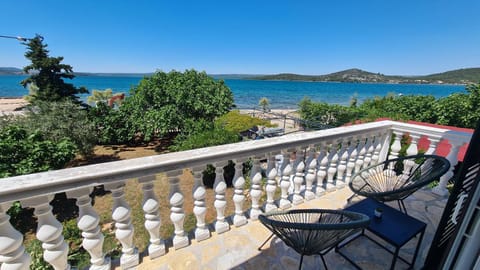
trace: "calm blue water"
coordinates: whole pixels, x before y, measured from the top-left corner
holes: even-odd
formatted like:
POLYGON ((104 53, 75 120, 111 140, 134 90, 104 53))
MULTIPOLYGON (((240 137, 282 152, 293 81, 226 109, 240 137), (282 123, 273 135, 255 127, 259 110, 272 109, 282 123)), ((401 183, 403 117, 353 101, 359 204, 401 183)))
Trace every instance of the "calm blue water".
MULTIPOLYGON (((376 96, 384 96, 389 93, 408 95, 432 95, 438 98, 450 95, 451 93, 465 91, 465 87, 460 85, 427 85, 411 84, 343 83, 319 82, 264 81, 230 79, 224 81, 231 89, 234 95, 235 103, 238 108, 251 108, 258 105, 258 101, 263 97, 267 97, 270 101, 272 108, 295 108, 300 100, 306 96, 310 97, 312 100, 345 105, 349 103, 351 97, 356 94, 360 102, 368 98, 372 98, 376 96)), ((143 77, 134 77, 102 76, 98 77, 86 76, 78 76, 72 82, 78 86, 85 86, 88 90, 97 89, 102 90, 108 88, 112 88, 115 93, 120 92, 128 93, 131 87, 136 85, 143 77)), ((19 97, 29 94, 19 83, 26 76, 0 76, 0 97, 19 97)))

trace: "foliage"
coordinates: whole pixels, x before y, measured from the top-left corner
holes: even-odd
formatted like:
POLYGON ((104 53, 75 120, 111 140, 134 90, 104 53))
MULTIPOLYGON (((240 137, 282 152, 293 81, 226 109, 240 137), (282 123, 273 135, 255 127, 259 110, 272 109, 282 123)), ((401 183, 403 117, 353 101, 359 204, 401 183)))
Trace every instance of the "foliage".
POLYGON ((129 141, 133 138, 135 134, 134 130, 127 125, 125 112, 118 109, 111 108, 107 104, 103 103, 98 103, 96 107, 90 108, 89 113, 89 118, 92 122, 95 127, 95 132, 98 144, 119 144, 124 143, 129 141))
POLYGON ((480 119, 480 83, 478 84, 474 84, 466 86, 467 93, 455 93, 447 97, 439 99, 434 108, 435 112, 440 112, 438 116, 438 124, 451 125, 461 127, 475 128, 477 123, 480 119))
POLYGON ((208 129, 200 132, 190 134, 189 136, 184 136, 180 135, 175 138, 174 143, 170 148, 171 150, 176 151, 181 151, 211 146, 233 143, 240 141, 240 137, 238 133, 232 132, 217 127, 212 129, 208 129))
POLYGON ((29 133, 25 128, 19 126, 11 125, 0 130, 0 177, 6 177, 27 174, 55 169, 62 169, 75 155, 75 145, 69 140, 64 138, 56 142, 50 140, 46 140, 43 132, 39 130, 35 130, 29 133))
POLYGON ((243 131, 247 130, 254 126, 265 126, 269 127, 273 126, 269 121, 254 117, 245 114, 241 114, 239 110, 232 110, 226 114, 221 116, 215 121, 215 125, 222 127, 227 131, 235 133, 239 133, 243 131))
POLYGON ((73 79, 74 77, 72 67, 66 64, 61 64, 63 57, 50 57, 48 54, 47 45, 43 43, 43 37, 37 35, 23 44, 27 46, 27 51, 24 56, 31 61, 30 65, 24 67, 24 72, 31 75, 20 83, 24 86, 33 85, 35 86, 30 89, 31 93, 27 100, 33 103, 37 101, 58 101, 67 99, 79 103, 77 94, 88 93, 87 89, 83 87, 79 88, 76 87, 72 84, 64 82, 64 79, 73 79))
POLYGON ((31 270, 53 270, 53 268, 51 265, 44 261, 43 257, 43 253, 42 244, 39 240, 35 239, 31 241, 30 240, 30 244, 26 246, 26 251, 30 254, 31 258, 31 262, 30 267, 31 270))
MULTIPOLYGON (((308 122, 313 123, 317 123, 323 125, 336 126, 340 126, 356 119, 360 116, 360 111, 355 109, 354 107, 348 107, 335 104, 329 104, 325 102, 318 102, 320 103, 313 102, 310 98, 306 97, 299 103, 300 113, 301 117, 308 122)), ((308 128, 309 124, 306 124, 308 128)))
POLYGON ((264 112, 268 110, 270 104, 269 100, 265 97, 262 97, 259 101, 259 105, 262 109, 264 112))
POLYGON ((65 139, 74 143, 79 153, 85 156, 90 156, 93 152, 93 148, 97 141, 94 123, 89 119, 87 111, 82 107, 69 100, 57 102, 49 102, 37 101, 35 106, 30 107, 26 117, 19 119, 19 123, 27 129, 38 130, 42 132, 47 140, 57 143, 65 139))
POLYGON ((92 89, 92 95, 88 97, 87 98, 87 103, 91 105, 97 106, 97 104, 101 103, 108 104, 108 100, 113 97, 113 90, 110 88, 108 88, 103 91, 94 89, 93 91, 92 89))
POLYGON ((203 120, 209 122, 213 122, 215 118, 226 113, 234 106, 233 101, 233 95, 230 89, 225 85, 223 81, 216 81, 210 77, 204 72, 198 72, 194 70, 188 70, 182 73, 175 71, 167 73, 161 72, 157 72, 150 77, 143 78, 138 85, 131 90, 130 96, 125 99, 120 109, 125 117, 125 126, 128 127, 130 135, 141 134, 144 140, 148 141, 157 136, 161 137, 167 133, 181 131, 182 133, 189 123, 195 122, 203 120))

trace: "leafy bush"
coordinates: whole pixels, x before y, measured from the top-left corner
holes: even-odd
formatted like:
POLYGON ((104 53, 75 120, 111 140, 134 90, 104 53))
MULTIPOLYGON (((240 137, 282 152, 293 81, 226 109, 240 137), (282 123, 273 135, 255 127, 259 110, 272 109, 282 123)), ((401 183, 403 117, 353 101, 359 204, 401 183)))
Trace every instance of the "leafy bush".
POLYGON ((306 120, 305 126, 308 128, 310 124, 308 123, 312 123, 331 126, 340 126, 356 119, 361 115, 359 110, 354 107, 348 107, 335 104, 329 104, 325 102, 313 102, 310 98, 306 97, 299 103, 300 113, 302 119, 306 120))
POLYGON ((240 114, 240 110, 232 110, 226 114, 221 116, 215 121, 215 125, 221 127, 229 132, 238 133, 249 129, 254 126, 265 126, 269 127, 274 126, 269 121, 243 114, 240 114))
POLYGON ((37 130, 30 133, 23 127, 11 125, 0 130, 0 177, 6 177, 27 174, 55 169, 62 169, 68 162, 74 158, 76 146, 70 140, 65 138, 61 139, 57 142, 46 140, 43 131, 37 130))

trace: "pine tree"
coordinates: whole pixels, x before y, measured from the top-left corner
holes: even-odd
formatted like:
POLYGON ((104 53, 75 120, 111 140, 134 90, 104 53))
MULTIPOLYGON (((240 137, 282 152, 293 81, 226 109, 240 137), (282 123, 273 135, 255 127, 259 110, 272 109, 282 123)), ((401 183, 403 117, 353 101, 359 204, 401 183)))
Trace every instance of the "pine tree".
POLYGON ((83 87, 77 88, 73 84, 64 82, 64 79, 73 79, 74 77, 72 67, 66 64, 62 64, 63 57, 50 57, 48 54, 47 45, 43 43, 43 37, 37 34, 35 38, 29 39, 23 44, 27 46, 27 51, 24 56, 31 61, 30 65, 24 67, 24 72, 31 75, 20 83, 26 88, 29 87, 31 91, 28 98, 30 102, 41 101, 54 102, 69 99, 77 103, 80 103, 77 94, 88 93, 87 89, 83 87))

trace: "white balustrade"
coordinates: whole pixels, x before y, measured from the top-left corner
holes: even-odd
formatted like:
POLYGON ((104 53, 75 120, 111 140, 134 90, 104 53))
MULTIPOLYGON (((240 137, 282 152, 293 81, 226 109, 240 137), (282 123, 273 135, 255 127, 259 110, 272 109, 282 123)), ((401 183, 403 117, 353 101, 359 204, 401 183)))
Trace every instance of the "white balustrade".
POLYGON ((291 207, 292 205, 288 197, 288 191, 290 187, 290 176, 292 171, 292 167, 290 162, 290 158, 291 154, 293 151, 292 149, 282 150, 283 158, 283 160, 280 168, 281 174, 280 186, 281 192, 281 198, 279 204, 279 208, 282 209, 286 209, 291 207))
POLYGON ((434 187, 432 191, 436 194, 442 196, 447 196, 449 193, 447 188, 448 180, 452 178, 454 174, 453 171, 458 162, 458 158, 457 158, 459 151, 460 148, 463 144, 463 142, 452 140, 450 140, 451 148, 449 153, 446 158, 450 163, 450 167, 448 171, 440 178, 439 184, 435 187, 434 187))
POLYGON ((104 187, 112 192, 113 205, 112 218, 115 222, 115 235, 121 244, 122 246, 122 254, 120 260, 120 265, 125 269, 134 267, 139 264, 139 254, 133 243, 134 229, 131 219, 131 209, 126 200, 124 192, 125 182, 118 182, 106 185, 104 187))
POLYGON ((179 177, 182 173, 182 170, 175 170, 167 172, 167 176, 169 181, 170 188, 169 195, 169 202, 171 207, 170 212, 171 210, 170 218, 175 228, 174 232, 173 243, 173 248, 178 249, 188 246, 189 242, 188 238, 185 233, 184 229, 184 225, 185 215, 183 206, 184 200, 184 196, 181 191, 179 185, 179 177))
POLYGON ((0 270, 28 270, 31 262, 31 258, 29 254, 25 252, 25 249, 23 245, 23 235, 13 227, 9 221, 10 216, 6 213, 11 203, 2 203, 0 206, 0 270))
POLYGON ((303 158, 304 160, 304 151, 303 147, 298 147, 296 150, 296 157, 294 165, 295 174, 293 179, 294 187, 294 192, 292 202, 295 206, 296 205, 303 203, 303 198, 300 193, 301 191, 301 187, 304 181, 304 172, 305 164, 303 158))
POLYGON ((244 191, 245 179, 243 175, 243 162, 245 162, 245 159, 240 158, 234 160, 235 166, 235 172, 234 177, 232 182, 234 187, 234 191, 233 200, 235 207, 235 214, 233 220, 233 224, 237 227, 247 224, 247 219, 244 213, 243 206, 245 199, 244 191))
POLYGON ((145 221, 144 225, 146 229, 149 233, 150 238, 149 241, 148 252, 150 259, 156 258, 165 254, 165 245, 163 241, 160 237, 160 231, 161 221, 160 217, 159 210, 160 205, 157 197, 154 191, 154 184, 155 176, 151 175, 139 178, 139 182, 142 186, 143 194, 142 208, 144 212, 145 221))
POLYGON ((348 141, 340 141, 341 148, 338 152, 339 160, 339 164, 337 168, 336 187, 340 189, 345 187, 345 179, 344 181, 345 172, 347 168, 348 151, 347 150, 348 145, 348 141))
POLYGON ((215 192, 215 197, 214 206, 217 212, 217 219, 215 223, 215 230, 218 234, 223 233, 229 230, 230 228, 228 223, 225 219, 225 212, 227 201, 226 203, 225 195, 227 186, 224 177, 223 172, 224 174, 224 168, 228 163, 227 161, 215 162, 215 173, 216 175, 214 185, 213 187, 215 192))
POLYGON ((207 226, 205 220, 205 216, 207 211, 206 202, 205 204, 206 190, 203 181, 203 172, 206 167, 204 166, 199 166, 192 168, 194 179, 193 193, 192 195, 194 199, 194 205, 193 212, 196 218, 195 240, 200 241, 210 238, 210 232, 207 226))
POLYGON ((317 181, 316 192, 316 196, 319 197, 325 194, 326 190, 326 183, 324 183, 325 178, 326 180, 327 173, 328 159, 327 146, 325 143, 321 143, 319 152, 317 160, 318 160, 317 181))
POLYGON ((230 229, 225 219, 225 207, 230 199, 236 208, 232 223, 238 227, 247 223, 246 211, 250 210, 250 220, 256 220, 264 207, 266 212, 276 209, 275 192, 279 187, 281 192, 278 208, 286 209, 292 206, 292 198, 295 204, 323 195, 327 189, 331 190, 351 180, 352 175, 364 167, 382 162, 386 157, 393 158, 400 154, 402 134, 410 134, 412 142, 407 150, 407 154, 417 153, 418 139, 425 136, 431 141, 427 154, 435 153, 437 146, 442 139, 448 139, 452 146, 447 158, 453 164, 448 173, 442 177, 439 186, 433 189, 436 194, 447 194, 446 186, 456 164, 459 148, 470 140, 470 134, 443 129, 390 121, 383 121, 319 131, 287 135, 279 137, 166 154, 124 161, 119 161, 2 179, 0 185, 0 269, 27 269, 31 261, 22 244, 22 236, 9 223, 6 208, 13 201, 21 201, 22 205, 33 207, 38 218, 37 238, 43 243, 45 259, 56 269, 66 269, 70 267, 67 261, 68 248, 61 234, 63 226, 54 218, 49 202, 53 195, 62 192, 67 192, 68 197, 75 198, 79 208, 78 227, 82 230, 83 246, 91 255, 91 269, 110 269, 110 262, 102 252, 103 237, 101 233, 98 214, 94 211, 89 194, 93 186, 104 185, 106 190, 111 190, 113 199, 112 216, 116 227, 115 235, 122 245, 121 268, 137 268, 140 256, 133 243, 134 232, 131 219, 131 209, 124 197, 125 182, 137 178, 143 189, 142 205, 145 216, 145 226, 150 236, 149 254, 151 260, 167 252, 165 246, 159 235, 161 223, 159 212, 159 202, 154 191, 155 179, 153 175, 166 172, 169 183, 170 218, 175 229, 173 237, 173 248, 178 249, 189 245, 189 240, 184 229, 185 212, 184 207, 184 196, 180 190, 179 177, 185 169, 192 168, 194 183, 192 191, 193 213, 196 218, 195 238, 200 241, 211 237, 205 219, 207 209, 206 202, 206 190, 203 185, 202 174, 206 164, 215 164, 216 174, 214 186, 215 198, 214 207, 217 213, 215 229, 219 234, 230 229), (250 196, 253 206, 249 209, 243 209, 246 195, 242 163, 249 158, 254 159, 250 177, 251 183, 250 196), (233 181, 234 193, 232 198, 225 198, 226 187, 223 170, 227 160, 235 160, 235 175, 233 181), (268 159, 266 174, 266 204, 260 204, 263 191, 260 162, 266 155, 268 159), (275 166, 275 154, 282 151, 283 161, 280 166, 275 166), (290 160, 295 151, 295 162, 290 160), (304 149, 308 149, 305 161, 304 149), (391 136, 395 136, 391 145, 391 136), (289 188, 294 192, 289 194, 289 188))
POLYGON ((266 169, 267 183, 265 189, 267 197, 265 208, 265 212, 269 212, 278 209, 278 208, 275 204, 274 198, 275 192, 277 188, 277 180, 276 182, 277 170, 275 164, 275 157, 276 153, 269 153, 268 156, 267 171, 266 169))
POLYGON ((61 270, 70 269, 70 266, 67 261, 67 257, 69 249, 62 234, 62 225, 54 216, 52 212, 52 206, 49 204, 53 197, 48 195, 46 196, 40 196, 27 199, 21 202, 23 207, 34 207, 34 214, 38 220, 38 224, 36 236, 42 243, 42 248, 44 249, 43 258, 47 262, 56 270, 61 270))
POLYGON ((329 167, 327 171, 327 181, 326 190, 327 192, 331 192, 336 190, 336 187, 334 181, 334 176, 337 171, 337 163, 339 158, 338 155, 338 145, 336 140, 330 144, 329 154, 328 157, 329 163, 329 167))
POLYGON ((251 183, 251 187, 250 194, 252 202, 252 207, 250 211, 250 219, 253 220, 257 220, 259 215, 263 213, 260 207, 260 200, 262 193, 261 187, 262 173, 261 175, 260 157, 256 155, 253 159, 253 164, 252 166, 250 179, 251 183))
POLYGON ((82 232, 83 239, 82 246, 90 255, 91 259, 90 260, 91 264, 90 269, 95 270, 109 270, 111 267, 110 259, 105 257, 103 250, 104 237, 99 226, 100 218, 92 206, 90 194, 94 188, 80 188, 66 193, 68 198, 74 198, 79 209, 79 217, 77 221, 78 227, 82 232))
POLYGON ((317 161, 316 157, 315 146, 310 144, 308 153, 308 157, 306 161, 307 172, 305 176, 305 200, 312 200, 316 197, 314 192, 313 191, 313 182, 315 181, 316 177, 316 173, 317 161))

